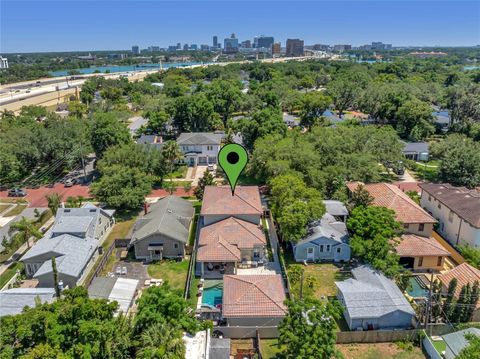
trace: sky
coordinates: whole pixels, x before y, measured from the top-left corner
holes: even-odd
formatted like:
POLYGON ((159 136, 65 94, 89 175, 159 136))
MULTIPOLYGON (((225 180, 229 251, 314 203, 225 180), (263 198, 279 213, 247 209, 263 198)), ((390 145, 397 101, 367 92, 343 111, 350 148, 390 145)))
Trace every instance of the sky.
POLYGON ((380 41, 398 46, 471 46, 480 44, 480 1, 418 0, 385 0, 369 1, 365 0, 309 1, 281 0, 239 1, 228 0, 218 1, 172 1, 64 0, 48 1, 0 0, 0 53, 66 51, 111 50, 130 49, 132 45, 165 47, 178 43, 212 44, 212 35, 217 35, 220 42, 234 32, 241 42, 261 34, 274 36, 284 47, 286 38, 300 38, 305 40, 305 44, 351 44, 355 46, 380 41))

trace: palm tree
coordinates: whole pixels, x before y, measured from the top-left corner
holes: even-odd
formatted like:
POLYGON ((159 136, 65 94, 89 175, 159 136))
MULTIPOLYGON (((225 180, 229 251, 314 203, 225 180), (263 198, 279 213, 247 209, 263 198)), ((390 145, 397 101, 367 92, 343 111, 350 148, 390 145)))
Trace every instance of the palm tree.
POLYGON ((172 181, 173 179, 173 170, 175 162, 179 160, 183 157, 183 153, 181 152, 179 147, 177 143, 174 141, 166 141, 162 149, 162 154, 165 160, 169 162, 170 185, 170 189, 173 185, 172 181))
POLYGON ((30 247, 29 238, 34 237, 37 239, 41 238, 43 235, 31 221, 24 217, 22 219, 10 225, 9 234, 14 233, 12 232, 19 231, 16 235, 20 240, 21 243, 27 242, 28 249, 30 247))
POLYGON ((60 206, 62 202, 62 198, 61 195, 56 192, 46 196, 46 198, 48 202, 48 208, 53 212, 51 213, 55 216, 57 212, 57 211, 60 206))
POLYGON ((185 344, 182 337, 182 332, 166 322, 159 322, 147 328, 141 335, 141 348, 138 354, 137 358, 160 358, 171 359, 184 358, 185 354, 185 344))

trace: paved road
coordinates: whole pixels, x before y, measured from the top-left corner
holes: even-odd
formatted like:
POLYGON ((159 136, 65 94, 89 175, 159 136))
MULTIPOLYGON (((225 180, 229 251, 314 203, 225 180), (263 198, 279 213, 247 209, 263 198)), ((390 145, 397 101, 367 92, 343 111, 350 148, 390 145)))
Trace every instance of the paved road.
MULTIPOLYGON (((67 188, 62 184, 57 184, 52 188, 42 187, 35 189, 26 189, 28 195, 24 198, 29 202, 29 207, 46 207, 48 203, 46 196, 53 193, 59 193, 65 201, 69 196, 77 197, 78 196, 82 196, 86 198, 90 197, 89 186, 77 185, 67 188)), ((2 191, 0 194, 0 198, 6 198, 8 195, 6 191, 2 191)))

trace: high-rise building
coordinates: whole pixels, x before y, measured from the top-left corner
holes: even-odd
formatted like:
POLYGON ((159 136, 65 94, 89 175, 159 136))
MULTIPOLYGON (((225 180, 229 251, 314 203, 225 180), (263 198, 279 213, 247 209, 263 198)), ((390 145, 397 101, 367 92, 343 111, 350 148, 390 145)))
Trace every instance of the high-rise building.
POLYGON ((198 48, 197 44, 191 44, 189 48, 191 50, 192 50, 196 51, 198 48))
POLYGON ((148 50, 151 52, 158 52, 160 51, 160 47, 158 46, 152 46, 148 47, 148 50))
POLYGON ((224 52, 227 53, 234 53, 238 52, 239 45, 238 40, 235 35, 236 34, 232 33, 230 38, 225 38, 224 41, 224 52))
POLYGON ((218 38, 217 36, 213 36, 213 46, 214 48, 218 48, 218 38))
POLYGON ((177 46, 175 45, 172 45, 168 46, 168 51, 171 52, 175 52, 177 50, 177 46))
POLYGON ((179 44, 178 42, 176 46, 177 50, 181 50, 182 46, 181 48, 181 44, 179 41, 179 44))
POLYGON ((289 56, 303 56, 304 52, 304 41, 299 39, 287 39, 286 44, 286 55, 289 56))
POLYGON ((242 41, 241 46, 243 48, 251 48, 252 46, 251 41, 249 40, 244 40, 246 41, 242 41))
POLYGON ((352 47, 351 45, 341 44, 337 44, 336 46, 335 44, 333 50, 337 52, 339 52, 348 51, 352 49, 352 47))
POLYGON ((312 49, 316 51, 328 51, 329 47, 329 45, 323 44, 314 44, 312 49))
POLYGON ((8 59, 1 56, 0 57, 0 69, 8 69, 9 67, 8 63, 8 59))
POLYGON ((279 42, 277 42, 272 44, 272 53, 273 57, 275 55, 280 55, 281 53, 281 43, 279 42))
POLYGON ((266 48, 270 49, 272 46, 274 42, 274 37, 262 35, 261 36, 255 37, 254 40, 254 47, 257 48, 266 48))
POLYGON ((183 47, 184 52, 185 51, 188 51, 189 50, 189 46, 188 43, 185 43, 183 47))
POLYGON ((136 55, 140 54, 140 50, 138 45, 134 45, 133 47, 132 45, 132 53, 136 55))
POLYGON ((210 48, 210 46, 206 44, 201 44, 200 47, 201 50, 204 51, 208 51, 210 48))

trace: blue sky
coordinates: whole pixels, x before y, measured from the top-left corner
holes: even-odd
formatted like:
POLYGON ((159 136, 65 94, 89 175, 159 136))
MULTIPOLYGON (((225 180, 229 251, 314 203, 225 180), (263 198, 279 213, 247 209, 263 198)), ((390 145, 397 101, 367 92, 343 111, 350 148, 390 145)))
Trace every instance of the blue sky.
POLYGON ((259 34, 273 35, 284 46, 285 38, 303 38, 306 44, 323 43, 331 44, 340 43, 359 45, 376 41, 401 45, 427 45, 466 46, 480 44, 480 1, 417 0, 349 1, 296 1, 292 0, 242 1, 225 0, 221 1, 132 1, 80 1, 68 0, 46 1, 0 0, 0 53, 21 52, 128 49, 136 43, 142 48, 154 45, 164 47, 179 42, 184 43, 211 44, 213 35, 217 35, 221 41, 235 31, 240 40, 250 39, 259 34))

